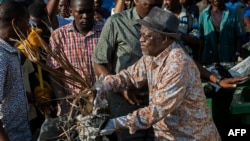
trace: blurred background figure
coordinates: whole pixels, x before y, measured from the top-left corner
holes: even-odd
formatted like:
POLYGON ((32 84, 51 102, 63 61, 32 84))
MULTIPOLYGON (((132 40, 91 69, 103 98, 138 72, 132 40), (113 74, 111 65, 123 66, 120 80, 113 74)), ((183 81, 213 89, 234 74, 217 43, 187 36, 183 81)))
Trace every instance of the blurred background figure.
POLYGON ((201 48, 201 61, 202 65, 212 65, 213 63, 228 62, 232 62, 237 61, 238 57, 240 56, 242 43, 241 40, 244 34, 243 25, 240 19, 240 17, 237 11, 230 8, 226 7, 224 0, 210 0, 210 6, 203 10, 200 16, 199 21, 201 48))
POLYGON ((199 13, 201 13, 203 10, 204 9, 208 6, 209 3, 208 0, 196 0, 196 5, 197 5, 199 9, 199 13))
MULTIPOLYGON (((194 14, 194 9, 189 9, 189 12, 179 1, 173 0, 164 0, 163 3, 163 8, 168 10, 172 12, 177 16, 180 21, 178 29, 178 31, 180 34, 181 35, 180 38, 182 42, 181 42, 186 52, 196 60, 199 61, 199 33, 198 20, 196 16, 194 14)), ((198 8, 197 7, 196 12, 198 12, 198 8)), ((196 7, 195 5, 192 7, 196 7)), ((184 2, 183 0, 181 1, 184 2)))
POLYGON ((115 7, 111 9, 111 15, 116 14, 114 13, 118 13, 124 10, 126 10, 135 6, 134 1, 132 0, 115 0, 115 7))
POLYGON ((250 54, 250 50, 249 52, 250 48, 250 0, 243 0, 243 3, 245 7, 243 15, 244 26, 245 34, 243 38, 243 46, 242 57, 243 59, 247 58, 250 54))
POLYGON ((56 16, 58 21, 58 27, 60 27, 69 23, 73 21, 73 16, 70 15, 69 9, 69 5, 67 3, 68 0, 59 0, 58 6, 57 10, 58 8, 58 12, 56 16))
MULTIPOLYGON (((52 7, 49 11, 47 8, 47 6, 45 3, 41 2, 33 2, 28 8, 28 9, 30 13, 30 22, 31 26, 38 28, 42 30, 41 35, 41 36, 47 44, 49 42, 49 38, 51 33, 54 29, 58 28, 58 21, 56 17, 56 15, 54 11, 56 11, 56 9, 52 9, 52 7)), ((58 1, 59 0, 54 0, 54 2, 58 1)))
POLYGON ((58 9, 58 16, 60 16, 64 18, 68 18, 70 15, 70 13, 66 11, 67 7, 67 0, 59 0, 58 9))
POLYGON ((125 6, 124 4, 124 10, 128 9, 134 6, 135 6, 133 0, 125 0, 124 2, 125 6))
POLYGON ((243 2, 242 0, 228 0, 225 4, 226 6, 233 9, 237 11, 240 19, 243 24, 244 22, 244 15, 245 7, 246 7, 243 2))
MULTIPOLYGON (((242 21, 240 20, 240 16, 237 10, 227 7, 224 0, 209 0, 210 4, 207 8, 204 9, 200 15, 199 21, 200 33, 201 58, 202 65, 208 66, 209 65, 214 65, 217 69, 219 73, 222 78, 228 78, 232 77, 230 73, 224 68, 220 64, 224 62, 234 62, 238 61, 238 57, 241 55, 242 39, 244 32, 242 21)), ((230 106, 233 96, 235 89, 221 89, 213 95, 212 106, 212 111, 213 119, 221 136, 224 141, 228 134, 228 127, 233 127, 233 125, 237 124, 238 118, 230 113, 230 106)))
POLYGON ((187 13, 191 14, 195 16, 195 18, 198 18, 199 16, 199 7, 196 5, 195 0, 179 0, 180 4, 186 9, 187 13))
POLYGON ((103 2, 103 0, 94 0, 94 4, 95 16, 95 20, 99 21, 100 22, 105 22, 106 20, 111 14, 110 10, 107 9, 102 6, 103 2))
POLYGON ((60 10, 60 13, 64 13, 62 14, 64 15, 60 16, 67 20, 73 21, 74 17, 71 15, 70 8, 70 0, 60 0, 58 6, 58 14, 60 10), (62 6, 59 6, 60 5, 62 6), (62 7, 64 8, 61 8, 62 7))
POLYGON ((238 9, 236 8, 242 5, 242 4, 240 0, 225 0, 226 3, 225 4, 226 6, 233 9, 238 9))

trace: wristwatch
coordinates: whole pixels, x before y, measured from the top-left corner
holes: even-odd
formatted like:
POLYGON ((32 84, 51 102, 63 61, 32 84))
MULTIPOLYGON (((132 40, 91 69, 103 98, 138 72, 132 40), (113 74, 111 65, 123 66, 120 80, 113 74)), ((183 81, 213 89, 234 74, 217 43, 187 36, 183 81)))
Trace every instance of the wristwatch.
POLYGON ((220 86, 219 82, 220 83, 222 79, 223 78, 217 78, 216 82, 215 83, 220 86))

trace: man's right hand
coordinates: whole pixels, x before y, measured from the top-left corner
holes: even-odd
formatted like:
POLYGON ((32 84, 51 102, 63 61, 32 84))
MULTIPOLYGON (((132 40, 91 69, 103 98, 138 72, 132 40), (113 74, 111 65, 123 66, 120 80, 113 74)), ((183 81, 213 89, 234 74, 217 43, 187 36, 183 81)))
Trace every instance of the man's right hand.
POLYGON ((141 102, 140 99, 137 98, 141 97, 145 95, 145 89, 143 88, 138 88, 140 89, 134 88, 129 88, 128 90, 121 92, 123 97, 127 100, 130 104, 139 106, 141 102))
POLYGON ((222 79, 219 83, 220 87, 225 88, 236 88, 237 87, 237 83, 245 80, 249 78, 247 77, 236 77, 232 78, 228 78, 222 79))
POLYGON ((130 104, 139 106, 140 105, 139 101, 136 97, 136 94, 133 92, 126 90, 128 91, 124 91, 123 90, 122 95, 130 104))
POLYGON ((39 109, 42 114, 46 115, 50 115, 53 110, 53 108, 50 102, 48 101, 51 100, 51 92, 49 88, 48 87, 42 88, 39 86, 38 85, 35 89, 34 94, 35 92, 36 105, 38 109, 39 109))

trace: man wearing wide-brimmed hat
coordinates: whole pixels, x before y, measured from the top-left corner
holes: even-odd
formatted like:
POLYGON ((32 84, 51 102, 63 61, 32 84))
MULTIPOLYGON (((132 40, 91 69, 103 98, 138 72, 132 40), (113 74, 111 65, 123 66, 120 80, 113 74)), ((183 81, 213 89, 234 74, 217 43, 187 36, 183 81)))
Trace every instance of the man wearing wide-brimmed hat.
POLYGON ((108 121, 104 129, 99 133, 102 135, 108 135, 120 128, 128 128, 131 134, 135 133, 137 130, 149 128, 150 126, 154 126, 155 140, 200 140, 198 141, 209 140, 217 141, 221 140, 218 132, 214 124, 210 115, 209 109, 206 103, 205 97, 201 83, 199 70, 193 60, 184 51, 177 41, 179 37, 178 30, 179 21, 177 17, 169 11, 165 11, 159 8, 154 7, 147 16, 142 19, 138 19, 137 22, 142 26, 140 31, 141 35, 140 40, 143 57, 133 65, 126 69, 115 75, 110 75, 106 76, 99 86, 99 91, 107 91, 112 89, 119 90, 125 90, 132 86, 139 88, 148 85, 149 89, 149 105, 143 108, 141 108, 128 115, 115 118, 108 121))

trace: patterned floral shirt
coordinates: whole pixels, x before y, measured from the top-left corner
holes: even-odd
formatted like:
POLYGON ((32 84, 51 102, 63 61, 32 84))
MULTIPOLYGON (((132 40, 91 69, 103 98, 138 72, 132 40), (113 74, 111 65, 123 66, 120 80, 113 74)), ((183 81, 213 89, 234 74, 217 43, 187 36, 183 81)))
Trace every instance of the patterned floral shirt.
MULTIPOLYGON (((94 84, 95 76, 94 72, 93 70, 91 56, 92 58, 92 53, 95 48, 102 29, 103 25, 102 23, 96 22, 93 27, 91 31, 90 31, 84 36, 75 30, 74 26, 74 22, 71 23, 66 25, 59 28, 52 33, 50 40, 50 46, 53 48, 51 49, 56 51, 57 49, 62 48, 62 49, 67 57, 67 58, 72 65, 81 76, 86 76, 83 74, 87 74, 90 78, 89 78, 94 84)), ((60 67, 60 65, 55 59, 48 55, 47 64, 50 66, 56 69, 60 67)), ((65 84, 65 87, 75 91, 77 92, 77 89, 72 86, 73 85, 65 84)), ((68 93, 72 94, 72 91, 68 93)))
POLYGON ((103 82, 103 90, 118 89, 125 89, 130 86, 133 85, 137 87, 141 87, 147 83, 149 87, 149 106, 137 110, 125 116, 118 117, 117 120, 121 127, 129 128, 130 133, 135 133, 136 130, 149 128, 152 124, 153 125, 156 138, 157 141, 166 140, 181 140, 216 141, 220 140, 220 136, 212 120, 201 83, 199 71, 194 62, 184 51, 179 45, 174 42, 172 45, 167 48, 160 54, 156 57, 144 56, 136 63, 127 69, 122 71, 116 75, 110 75, 106 77, 103 82))
POLYGON ((31 141, 31 133, 29 128, 28 117, 28 108, 27 104, 28 104, 24 88, 24 85, 22 69, 20 57, 17 49, 7 44, 4 40, 0 39, 0 80, 0 118, 2 121, 4 129, 8 135, 10 141, 31 141))

